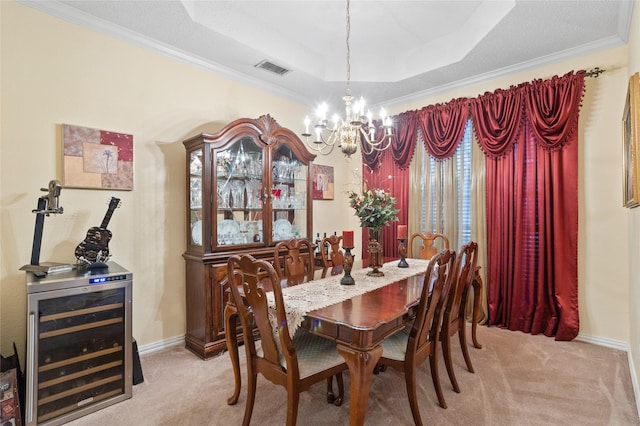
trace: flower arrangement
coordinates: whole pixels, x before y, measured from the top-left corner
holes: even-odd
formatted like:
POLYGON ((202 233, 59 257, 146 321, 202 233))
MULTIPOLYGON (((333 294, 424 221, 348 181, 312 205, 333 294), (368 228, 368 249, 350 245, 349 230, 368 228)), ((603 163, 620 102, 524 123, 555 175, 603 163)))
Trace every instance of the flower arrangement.
POLYGON ((360 218, 360 226, 369 228, 378 231, 389 222, 398 220, 396 214, 400 211, 395 208, 396 204, 396 199, 383 189, 367 189, 365 184, 362 196, 352 191, 348 192, 350 206, 355 209, 355 215, 360 218))

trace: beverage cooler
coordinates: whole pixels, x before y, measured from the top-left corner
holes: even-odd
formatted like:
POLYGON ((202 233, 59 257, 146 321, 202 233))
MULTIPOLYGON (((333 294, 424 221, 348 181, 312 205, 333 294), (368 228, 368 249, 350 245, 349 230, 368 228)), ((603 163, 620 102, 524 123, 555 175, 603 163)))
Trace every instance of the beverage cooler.
POLYGON ((30 425, 42 424, 59 425, 131 397, 132 393, 132 337, 131 324, 132 274, 114 262, 109 262, 106 268, 89 270, 80 269, 48 275, 40 278, 27 271, 27 343, 25 424, 30 425))

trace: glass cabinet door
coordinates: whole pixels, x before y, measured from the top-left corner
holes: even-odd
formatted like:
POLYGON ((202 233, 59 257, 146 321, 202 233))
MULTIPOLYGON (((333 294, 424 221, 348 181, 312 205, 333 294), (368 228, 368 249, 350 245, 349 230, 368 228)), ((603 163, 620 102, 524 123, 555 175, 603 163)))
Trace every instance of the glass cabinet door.
POLYGON ((307 189, 308 167, 298 159, 293 151, 285 146, 283 146, 273 153, 272 166, 271 208, 272 214, 272 241, 279 241, 294 238, 307 238, 307 189))
POLYGON ((191 230, 190 241, 192 245, 202 246, 203 232, 202 228, 203 200, 203 185, 202 172, 203 166, 202 161, 203 155, 202 148, 189 152, 190 199, 190 228, 191 230))
POLYGON ((245 137, 233 143, 225 149, 215 152, 215 182, 217 198, 215 203, 216 207, 214 235, 214 242, 218 247, 225 246, 264 243, 263 224, 264 179, 263 168, 263 151, 251 137, 245 137))

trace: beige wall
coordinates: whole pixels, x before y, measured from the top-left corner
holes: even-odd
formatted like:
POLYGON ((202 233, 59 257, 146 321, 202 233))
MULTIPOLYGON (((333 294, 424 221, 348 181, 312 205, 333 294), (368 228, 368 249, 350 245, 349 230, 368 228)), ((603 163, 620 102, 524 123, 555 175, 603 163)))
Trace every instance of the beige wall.
MULTIPOLYGON (((185 248, 184 224, 184 150, 180 141, 203 130, 211 131, 236 118, 271 114, 280 124, 297 130, 308 106, 278 97, 132 45, 90 31, 13 2, 0 2, 1 35, 0 226, 0 352, 9 353, 13 341, 23 345, 26 298, 23 273, 18 270, 30 257, 36 199, 50 179, 61 179, 61 141, 59 125, 64 123, 134 134, 135 191, 122 192, 64 189, 60 201, 66 213, 46 219, 41 260, 74 262, 73 249, 84 238, 87 228, 101 221, 110 196, 122 197, 123 205, 114 215, 110 227, 114 235, 110 247, 115 260, 134 272, 134 335, 141 346, 181 336, 184 332, 184 271, 181 255, 185 248)), ((628 77, 627 60, 638 70, 638 6, 634 14, 634 50, 623 47, 395 106, 393 114, 461 96, 472 96, 509 85, 596 66, 608 69, 600 78, 587 80, 580 125, 580 198, 579 295, 581 334, 615 342, 630 342, 629 309, 637 311, 637 302, 629 306, 629 272, 638 268, 640 209, 622 209, 620 121, 628 77), (631 257, 614 255, 629 245, 631 257)), ((344 191, 353 187, 336 184, 335 201, 314 201, 314 233, 340 231, 349 227, 359 233, 358 223, 348 205, 344 191)), ((360 168, 358 157, 347 163, 337 151, 329 157, 318 157, 318 164, 333 165, 337 183, 353 181, 352 170, 360 168)), ((634 312, 631 330, 637 357, 639 318, 634 312)), ((637 301, 640 283, 634 283, 630 292, 637 301)))
MULTIPOLYGON (((52 179, 62 179, 61 140, 60 127, 63 123, 134 134, 135 187, 133 191, 111 191, 63 189, 60 199, 65 214, 45 218, 41 260, 74 263, 74 247, 83 240, 89 227, 99 225, 112 195, 122 199, 122 207, 115 211, 109 226, 114 235, 109 247, 114 260, 134 272, 133 336, 143 345, 182 336, 185 331, 184 265, 181 256, 185 249, 184 213, 185 187, 185 152, 181 140, 203 131, 214 131, 238 117, 256 117, 268 113, 282 125, 300 130, 307 106, 281 98, 189 65, 66 22, 17 3, 2 1, 0 5, 1 23, 1 98, 0 169, 0 352, 11 353, 13 341, 24 347, 26 306, 25 277, 19 268, 30 261, 35 216, 31 212, 41 194, 39 190, 52 179)), ((336 191, 336 201, 314 201, 316 232, 336 231, 336 217, 350 215, 343 193, 336 191)), ((336 165, 336 180, 344 182, 346 173, 342 156, 337 152, 330 158, 318 158, 318 163, 336 165)))
MULTIPOLYGON (((632 364, 634 369, 636 384, 640 381, 640 262, 637 260, 640 259, 640 208, 635 208, 628 211, 629 237, 627 247, 628 247, 629 275, 630 276, 629 285, 630 335, 630 339, 629 343, 632 356, 632 364)), ((640 71, 640 1, 636 0, 635 2, 628 47, 628 76, 640 71)), ((636 389, 636 397, 638 397, 638 389, 636 389)))

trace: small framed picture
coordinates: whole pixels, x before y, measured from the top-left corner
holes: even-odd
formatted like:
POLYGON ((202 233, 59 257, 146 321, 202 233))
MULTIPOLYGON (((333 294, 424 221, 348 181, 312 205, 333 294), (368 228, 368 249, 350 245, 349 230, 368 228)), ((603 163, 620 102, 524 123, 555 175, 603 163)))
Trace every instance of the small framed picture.
POLYGON ((63 186, 71 188, 101 189, 116 190, 133 190, 133 135, 78 126, 62 124, 63 150, 63 186))
POLYGON ((331 166, 316 165, 312 164, 312 184, 313 200, 330 200, 334 199, 334 168, 331 166))

